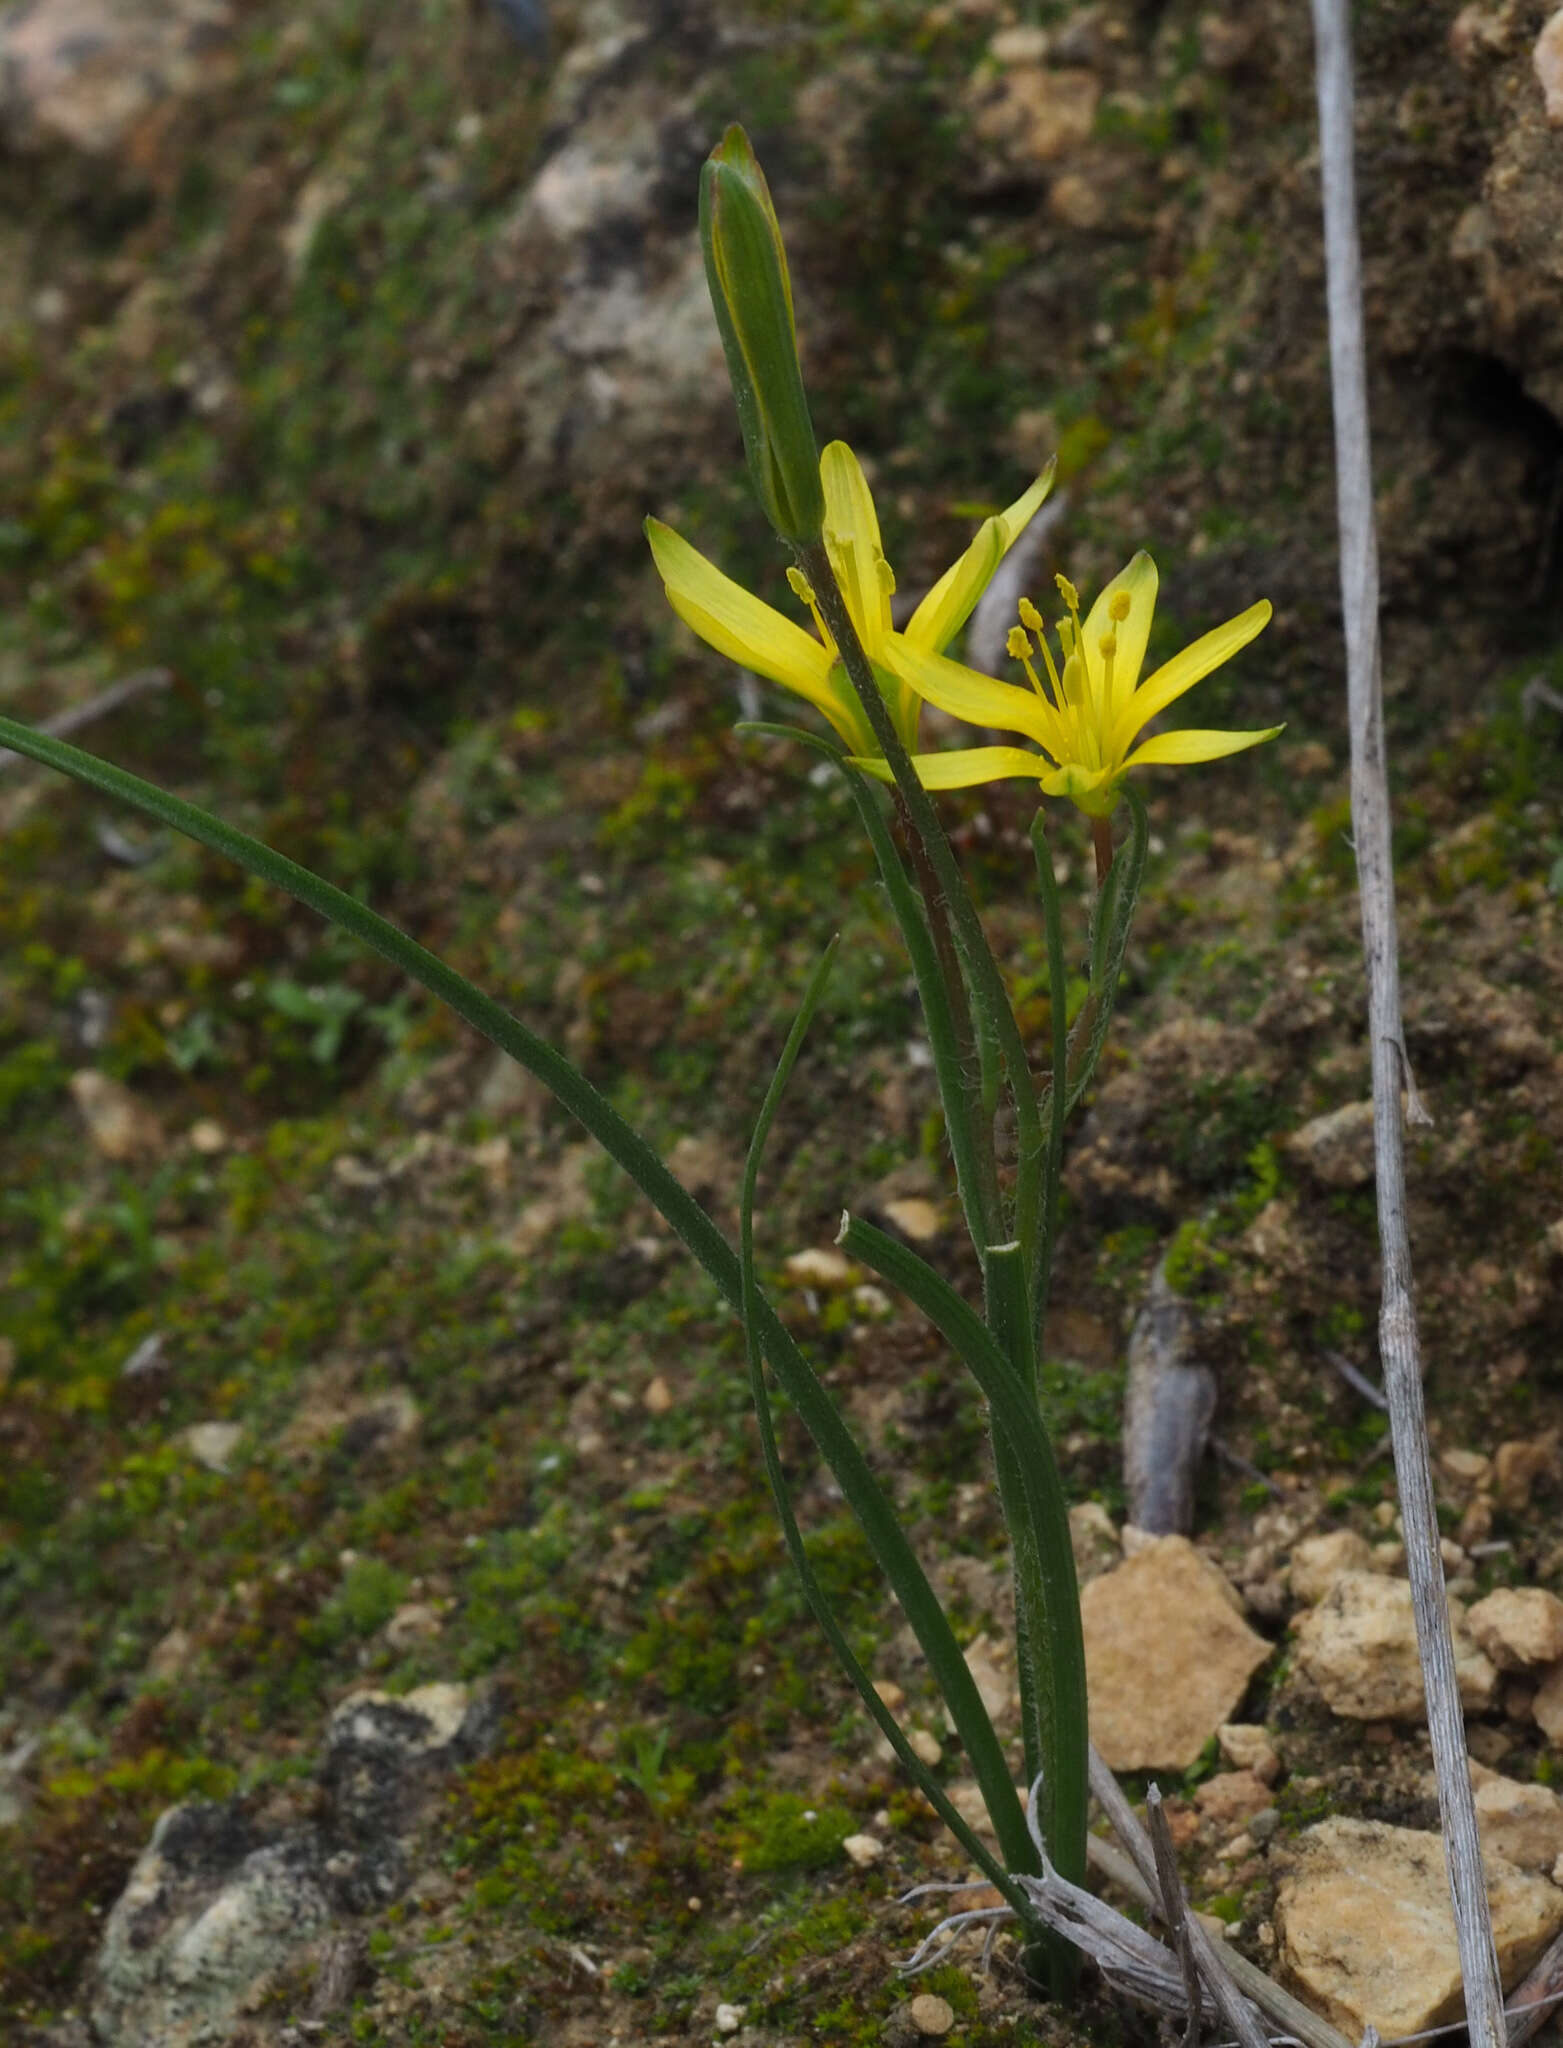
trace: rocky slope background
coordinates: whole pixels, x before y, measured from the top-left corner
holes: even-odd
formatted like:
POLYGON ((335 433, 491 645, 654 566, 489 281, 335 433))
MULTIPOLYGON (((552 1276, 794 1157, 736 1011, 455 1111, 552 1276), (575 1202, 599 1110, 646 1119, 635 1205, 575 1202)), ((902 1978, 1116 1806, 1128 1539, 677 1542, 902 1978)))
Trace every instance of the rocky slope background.
MULTIPOLYGON (((976 1401, 926 1331, 827 1252, 844 1201, 937 1248, 945 1230, 943 1156, 908 978, 841 796, 803 757, 731 735, 747 687, 670 620, 638 531, 653 511, 785 605, 781 566, 748 496, 693 234, 699 160, 732 117, 755 135, 789 232, 817 419, 870 466, 902 591, 916 590, 1056 450, 1068 500, 1037 569, 1093 585, 1142 544, 1161 564, 1165 646, 1268 594, 1273 627, 1203 690, 1202 723, 1289 726, 1256 756, 1149 784, 1157 841, 1112 1058, 1070 1148, 1070 1201, 1046 1378, 1089 1588, 1098 1727, 1171 1798, 1194 1898, 1349 2029, 1443 2016, 1448 1965, 1409 1946, 1440 1881, 1382 1419, 1370 1400, 1376 1281, 1343 724, 1309 33, 1300 3, 555 5, 544 42, 487 5, 21 0, 0 15, 0 705, 42 721, 144 680, 84 736, 359 890, 566 1045, 722 1211, 795 993, 832 930, 847 940, 769 1166, 761 1237, 786 1309, 861 1426, 951 1600, 997 1712, 1008 1710, 1005 1572, 976 1401), (1176 1341, 1217 1390, 1188 1540, 1127 1532, 1120 1421, 1130 1341, 1159 1269, 1183 1310, 1176 1341), (1408 1968, 1375 1989, 1342 1928, 1408 1968)), ((896 1893, 962 1868, 872 1741, 790 1584, 756 1461, 736 1331, 663 1233, 522 1077, 294 908, 14 760, 0 766, 0 2033, 38 2048, 175 2044, 1036 2041, 1137 2029, 1105 2002, 1065 2022, 965 1957, 911 1985, 892 1970, 930 1920, 896 1893)), ((1411 1195, 1450 1573, 1511 1976, 1558 1928, 1563 1628, 1563 1163, 1556 1018, 1563 981, 1563 21, 1535 0, 1358 7, 1361 166, 1410 1057, 1437 1122, 1416 1139, 1411 1195)), ((816 1557, 872 1667, 957 1787, 962 1763, 839 1502, 787 1435, 816 1557)), ((1031 1041, 1049 1043, 1023 795, 1005 787, 948 804, 1031 1041)), ((1064 817, 1053 843, 1083 928, 1090 852, 1064 817)))

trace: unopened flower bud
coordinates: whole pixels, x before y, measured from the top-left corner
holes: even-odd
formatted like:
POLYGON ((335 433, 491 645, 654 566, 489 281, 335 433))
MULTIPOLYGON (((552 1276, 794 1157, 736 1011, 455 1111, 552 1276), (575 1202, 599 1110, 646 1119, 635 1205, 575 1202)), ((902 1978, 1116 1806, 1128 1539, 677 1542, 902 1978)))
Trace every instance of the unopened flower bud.
POLYGON ((780 537, 795 543, 819 540, 825 510, 817 449, 798 357, 790 281, 779 225, 763 171, 742 128, 734 124, 704 164, 700 189, 700 226, 708 286, 723 344, 753 480, 765 513, 780 537))

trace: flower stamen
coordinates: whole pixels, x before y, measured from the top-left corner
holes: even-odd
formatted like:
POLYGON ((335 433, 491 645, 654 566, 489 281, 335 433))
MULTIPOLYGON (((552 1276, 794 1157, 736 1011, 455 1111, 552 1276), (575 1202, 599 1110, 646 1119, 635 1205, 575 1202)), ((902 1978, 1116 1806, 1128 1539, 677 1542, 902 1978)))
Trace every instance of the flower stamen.
POLYGON ((794 594, 809 610, 817 632, 824 646, 834 654, 837 650, 835 642, 820 614, 814 590, 802 572, 795 566, 789 566, 786 571, 787 581, 794 594))

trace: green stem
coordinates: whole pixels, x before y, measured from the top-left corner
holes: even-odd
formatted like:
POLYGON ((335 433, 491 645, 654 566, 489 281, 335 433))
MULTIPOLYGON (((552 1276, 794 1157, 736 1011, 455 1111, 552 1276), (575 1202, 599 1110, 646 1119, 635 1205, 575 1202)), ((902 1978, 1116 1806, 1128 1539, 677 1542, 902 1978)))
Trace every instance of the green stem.
POLYGON ((892 723, 822 541, 797 548, 798 565, 811 583, 823 616, 935 876, 938 897, 947 908, 973 1002, 983 1010, 1003 1056, 1017 1120, 1019 1157, 1015 1202, 1015 1232, 1030 1255, 1035 1240, 1042 1145, 1040 1117, 1026 1055, 1002 979, 943 828, 892 723))
POLYGON ((760 1296, 755 1269, 753 1223, 754 1199, 766 1141, 809 1025, 821 999, 840 938, 833 939, 812 976, 763 1103, 748 1152, 740 1202, 740 1257, 746 1355, 764 1467, 788 1551, 812 1612, 864 1704, 909 1775, 968 1854, 1027 1924, 1031 1919, 1025 1894, 981 1841, 918 1756, 849 1643, 810 1559, 793 1510, 777 1444, 759 1334, 760 1296))
POLYGON ((1054 1084, 1049 1088, 1046 1106, 1047 1146, 1042 1179, 1042 1211, 1031 1273, 1031 1313, 1036 1342, 1042 1344, 1050 1289, 1060 1201, 1064 1129, 1070 1105, 1069 1089, 1059 1081, 1068 1074, 1068 979, 1063 937, 1061 897, 1045 835, 1043 811, 1038 808, 1030 832, 1043 901, 1045 934, 1049 967, 1050 1014, 1054 1084))
MULTIPOLYGON (((984 1243, 994 1232, 988 1219, 998 1209, 997 1176, 990 1148, 979 1145, 971 1120, 970 1057, 964 1054, 952 998, 966 1018, 969 1044, 970 1020, 958 971, 941 957, 932 929, 932 896, 925 892, 921 899, 908 877, 880 805, 879 787, 852 767, 843 752, 824 736, 786 725, 747 722, 736 728, 741 732, 771 735, 803 743, 833 763, 842 773, 874 852, 917 982, 956 1175, 957 1190, 973 1243, 984 1243)), ((907 833, 908 851, 915 859, 921 850, 914 836, 907 833)), ((941 926, 948 945, 948 923, 941 926)))
POLYGON ((992 1412, 996 1452, 1003 1446, 1006 1522, 1025 1588, 1017 1587, 1018 1610, 1031 1639, 1022 1652, 1033 1659, 1034 1738, 1044 1776, 1044 1838, 1057 1868, 1077 1884, 1084 1881, 1088 1767, 1088 1731, 1084 1657, 1077 1581, 1062 1480, 1035 1396, 996 1333, 1014 1341, 1024 1357, 1031 1341, 1024 1264, 1018 1245, 991 1248, 984 1253, 996 1330, 990 1330, 947 1282, 912 1250, 857 1218, 848 1217, 838 1240, 842 1247, 908 1296, 949 1342, 978 1382, 992 1412))

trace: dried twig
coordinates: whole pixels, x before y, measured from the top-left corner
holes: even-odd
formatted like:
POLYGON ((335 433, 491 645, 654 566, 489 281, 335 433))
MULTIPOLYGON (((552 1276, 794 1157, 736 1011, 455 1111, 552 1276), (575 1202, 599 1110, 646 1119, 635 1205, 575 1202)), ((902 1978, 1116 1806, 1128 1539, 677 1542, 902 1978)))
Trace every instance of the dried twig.
MULTIPOLYGON (((84 703, 70 708, 42 722, 36 729, 53 737, 66 737, 105 715, 142 696, 168 687, 173 681, 172 671, 162 667, 149 667, 126 676, 84 703)), ((12 767, 23 758, 10 749, 0 748, 0 772, 12 767)))
POLYGON ((1176 1854, 1159 1787, 1153 1784, 1147 1788, 1146 1803, 1149 1831, 1157 1870, 1162 1917, 1181 1966, 1188 2011, 1184 2048, 1198 2048, 1203 2000, 1200 1977, 1189 1932, 1189 1917, 1176 1862, 1176 1854))
MULTIPOLYGON (((1252 2004, 1236 1987, 1230 1960, 1220 1952, 1196 1916, 1186 1919, 1189 1944, 1202 1978, 1208 1987, 1223 2021, 1237 2037, 1242 2048, 1266 2048, 1267 2037, 1252 2004)), ((1088 1758, 1092 1793, 1130 1855, 1154 1907, 1160 1888, 1154 1848, 1111 1771, 1092 1745, 1088 1758)), ((1332 2032, 1328 2048, 1349 2048, 1343 2037, 1332 2032)), ((1269 1982, 1256 1969, 1252 1974, 1267 1986, 1269 1982)), ((1316 2040, 1310 2048, 1326 2048, 1324 2041, 1316 2040)), ((1274 2010, 1266 1998, 1266 2009, 1274 2010)))
POLYGON ((1563 1997, 1563 1936, 1559 1936, 1548 1948, 1511 1995, 1509 2008, 1508 2037, 1510 2048, 1520 2048, 1554 2013, 1558 2000, 1563 1997))
POLYGON ((1353 825, 1368 981, 1378 1214, 1382 1261, 1380 1340, 1403 1523, 1472 2048, 1503 2048, 1505 2018, 1476 1827, 1440 1555, 1422 1390, 1405 1204, 1401 1096, 1403 1059, 1396 925, 1379 662, 1377 549, 1373 507, 1360 263, 1354 181, 1352 61, 1344 0, 1312 0, 1320 129, 1342 591, 1347 655, 1353 825))

